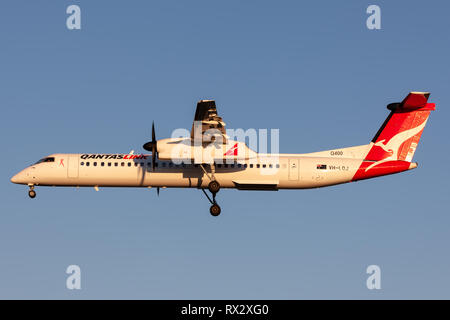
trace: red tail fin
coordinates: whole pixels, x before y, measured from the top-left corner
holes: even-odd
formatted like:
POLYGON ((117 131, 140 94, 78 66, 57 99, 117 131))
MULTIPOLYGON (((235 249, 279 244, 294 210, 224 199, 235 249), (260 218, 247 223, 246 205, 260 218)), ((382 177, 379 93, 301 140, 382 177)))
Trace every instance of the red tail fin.
POLYGON ((400 103, 393 103, 388 105, 388 109, 392 111, 372 141, 373 145, 365 159, 379 162, 381 159, 383 162, 390 161, 401 160, 411 162, 422 133, 430 113, 435 107, 434 103, 427 103, 429 93, 419 92, 412 92, 400 103))
POLYGON ((383 175, 396 173, 416 168, 417 164, 411 162, 422 133, 430 113, 435 107, 434 103, 427 103, 429 93, 417 92, 412 92, 400 103, 394 103, 387 105, 391 112, 375 136, 372 141, 370 150, 359 168, 352 179, 353 181, 370 178, 383 175))

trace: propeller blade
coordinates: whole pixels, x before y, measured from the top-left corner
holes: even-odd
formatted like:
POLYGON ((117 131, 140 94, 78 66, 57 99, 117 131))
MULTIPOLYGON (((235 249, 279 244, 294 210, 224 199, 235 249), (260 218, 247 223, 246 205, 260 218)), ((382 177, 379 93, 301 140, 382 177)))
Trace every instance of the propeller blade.
POLYGON ((156 142, 156 137, 155 133, 154 120, 152 123, 152 142, 156 142))
POLYGON ((161 187, 157 187, 157 194, 159 198, 160 188, 161 187))
POLYGON ((152 167, 153 171, 155 171, 156 161, 156 152, 157 154, 156 146, 157 146, 155 130, 154 121, 152 123, 152 144, 153 142, 152 149, 152 167))

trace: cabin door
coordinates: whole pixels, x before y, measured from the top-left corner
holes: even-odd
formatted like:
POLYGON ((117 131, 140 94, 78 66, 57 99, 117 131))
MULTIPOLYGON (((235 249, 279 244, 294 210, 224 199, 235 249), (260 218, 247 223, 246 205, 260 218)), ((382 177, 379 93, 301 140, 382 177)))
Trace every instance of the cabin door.
POLYGON ((78 178, 79 170, 79 157, 77 156, 73 156, 69 155, 68 160, 68 169, 67 174, 68 178, 78 178))

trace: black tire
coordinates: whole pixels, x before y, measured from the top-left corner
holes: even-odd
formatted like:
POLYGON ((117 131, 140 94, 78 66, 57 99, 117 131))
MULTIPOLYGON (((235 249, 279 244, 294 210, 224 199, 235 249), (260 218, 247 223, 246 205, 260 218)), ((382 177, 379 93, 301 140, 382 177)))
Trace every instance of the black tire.
POLYGON ((33 199, 34 198, 36 197, 36 192, 34 190, 30 190, 28 193, 29 197, 33 199))
POLYGON ((216 194, 220 189, 220 185, 218 181, 214 180, 209 183, 208 188, 211 193, 216 194))
POLYGON ((221 211, 221 209, 219 205, 215 204, 213 204, 210 208, 210 214, 215 217, 220 215, 221 211))

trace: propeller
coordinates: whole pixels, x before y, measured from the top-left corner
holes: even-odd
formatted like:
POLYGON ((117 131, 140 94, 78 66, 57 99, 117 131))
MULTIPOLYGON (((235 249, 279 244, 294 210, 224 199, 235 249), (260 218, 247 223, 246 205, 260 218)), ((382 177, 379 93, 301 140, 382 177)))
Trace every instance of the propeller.
MULTIPOLYGON (((152 152, 152 170, 155 171, 157 154, 157 142, 156 138, 154 122, 152 122, 152 140, 144 144, 143 147, 146 150, 152 152)), ((157 187, 157 195, 159 196, 160 191, 160 187, 157 187)))
POLYGON ((143 147, 145 150, 153 152, 152 153, 152 168, 153 172, 155 170, 157 153, 157 142, 156 138, 154 122, 152 124, 152 141, 150 141, 144 144, 143 147))

